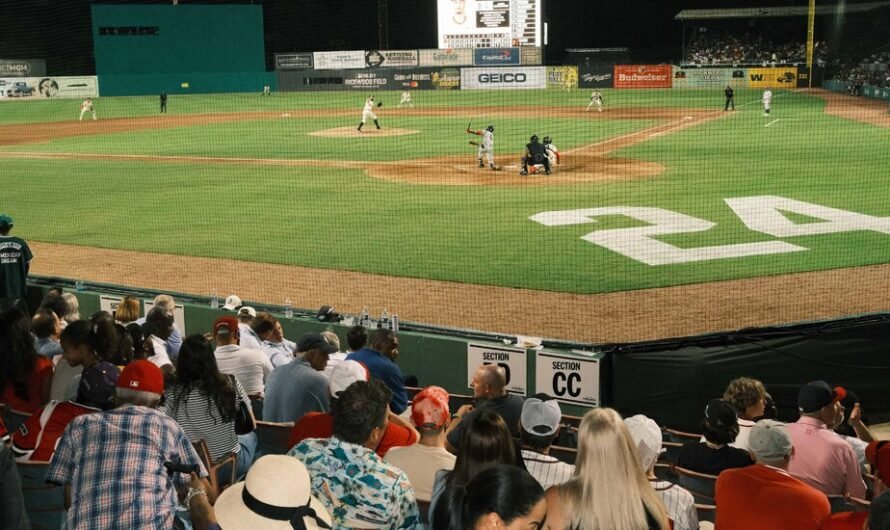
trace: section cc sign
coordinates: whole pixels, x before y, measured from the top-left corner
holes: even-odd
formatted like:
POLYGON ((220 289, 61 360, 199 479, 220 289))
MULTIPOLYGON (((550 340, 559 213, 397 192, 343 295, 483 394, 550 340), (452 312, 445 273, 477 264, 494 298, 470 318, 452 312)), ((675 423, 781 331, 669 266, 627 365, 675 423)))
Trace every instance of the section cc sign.
POLYGON ((596 407, 600 405, 601 401, 600 369, 601 355, 593 357, 577 357, 543 352, 539 352, 536 357, 536 392, 546 394, 563 403, 596 407))

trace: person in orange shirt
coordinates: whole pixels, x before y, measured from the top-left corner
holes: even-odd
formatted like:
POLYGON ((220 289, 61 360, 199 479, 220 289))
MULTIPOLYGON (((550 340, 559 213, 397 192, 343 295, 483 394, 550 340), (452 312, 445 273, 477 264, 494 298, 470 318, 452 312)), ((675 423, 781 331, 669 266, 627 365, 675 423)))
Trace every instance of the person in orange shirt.
MULTIPOLYGON (((0 387, 4 400, 12 411, 29 414, 33 413, 48 402, 53 369, 52 361, 36 352, 34 338, 30 331, 30 321, 27 316, 17 309, 12 309, 0 314, 0 387)), ((16 425, 11 425, 9 429, 15 429, 16 425)))
POLYGON ((831 511, 827 496, 800 480, 791 476, 787 471, 793 450, 791 438, 785 424, 772 420, 761 420, 752 427, 749 438, 749 450, 756 461, 756 465, 722 471, 717 479, 715 493, 715 504, 720 507, 717 511, 716 527, 722 530, 749 530, 753 528, 760 530, 818 530, 831 511))

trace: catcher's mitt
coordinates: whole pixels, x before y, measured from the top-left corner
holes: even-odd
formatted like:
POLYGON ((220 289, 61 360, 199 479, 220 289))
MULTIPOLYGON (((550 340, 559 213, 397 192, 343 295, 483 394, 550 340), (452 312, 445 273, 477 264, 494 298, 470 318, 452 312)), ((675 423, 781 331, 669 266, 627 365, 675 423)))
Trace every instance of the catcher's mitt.
POLYGON ((377 107, 381 107, 383 106, 383 102, 378 102, 377 105, 377 107))

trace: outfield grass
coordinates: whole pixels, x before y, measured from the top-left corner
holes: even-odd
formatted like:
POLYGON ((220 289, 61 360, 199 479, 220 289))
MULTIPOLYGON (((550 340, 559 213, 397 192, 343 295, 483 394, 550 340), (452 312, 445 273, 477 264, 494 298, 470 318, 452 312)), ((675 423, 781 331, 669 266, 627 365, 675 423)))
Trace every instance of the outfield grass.
MULTIPOLYGON (((2 159, 4 177, 0 208, 17 218, 17 233, 29 239, 91 246, 229 258, 578 293, 596 293, 890 262, 890 234, 862 231, 784 239, 810 250, 786 254, 714 260, 680 265, 649 266, 580 239, 587 232, 646 224, 623 216, 603 216, 594 224, 547 227, 527 219, 540 212, 611 206, 647 206, 671 210, 718 223, 710 231, 660 236, 659 240, 684 248, 775 240, 770 236, 749 230, 723 202, 724 198, 775 195, 881 217, 890 217, 889 130, 824 115, 822 101, 807 95, 776 92, 773 115, 765 119, 755 104, 709 123, 656 137, 612 155, 662 163, 666 171, 652 179, 538 187, 455 187, 400 184, 368 178, 362 170, 307 166, 287 167, 110 161, 2 159)), ((375 161, 465 153, 472 164, 461 118, 380 115, 385 124, 420 130, 417 135, 371 139, 306 137, 309 131, 354 124, 350 118, 260 120, 207 126, 70 138, 37 145, 13 145, 5 150, 364 160, 375 161)), ((499 154, 531 133, 552 134, 562 149, 652 127, 653 120, 588 120, 560 117, 543 124, 518 116, 496 121, 499 154)), ((545 105, 586 104, 583 92, 417 92, 414 100, 421 105, 545 105)), ((609 91, 607 106, 659 107, 722 108, 722 96, 711 91, 609 91)), ((356 93, 276 95, 260 103, 280 109, 356 106, 356 93)), ((247 111, 242 95, 171 98, 171 110, 203 112, 247 111)), ((75 102, 3 103, 0 123, 53 120, 56 111, 75 102)), ((101 98, 100 118, 153 112, 156 98, 101 98)), ((738 104, 756 96, 754 91, 739 91, 738 104)), ((788 215, 800 224, 809 219, 788 215)))

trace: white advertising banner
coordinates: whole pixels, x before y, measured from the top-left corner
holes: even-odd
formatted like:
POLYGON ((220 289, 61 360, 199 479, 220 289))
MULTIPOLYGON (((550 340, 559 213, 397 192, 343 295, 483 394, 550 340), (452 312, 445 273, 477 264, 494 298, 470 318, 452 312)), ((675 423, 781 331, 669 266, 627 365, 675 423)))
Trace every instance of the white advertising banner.
POLYGON ((507 379, 507 390, 512 393, 524 396, 527 394, 527 355, 525 350, 506 348, 498 346, 490 346, 479 344, 467 344, 467 367, 468 387, 472 387, 471 382, 476 371, 482 364, 496 364, 504 369, 507 379))
POLYGON ((52 98, 93 98, 99 96, 98 80, 97 76, 74 76, 70 77, 46 77, 16 78, 0 78, 0 98, 11 100, 22 100, 52 98))
POLYGON ((365 52, 365 66, 370 68, 381 67, 413 67, 418 65, 418 54, 417 50, 373 50, 365 52))
POLYGON ((461 89, 539 89, 546 88, 546 67, 490 67, 486 68, 461 68, 461 89))
POLYGON ((601 402, 600 395, 600 357, 590 358, 582 358, 544 352, 539 352, 536 357, 536 392, 546 394, 563 403, 596 407, 601 402))
POLYGON ((120 297, 116 297, 112 296, 102 295, 100 298, 100 310, 105 311, 113 315, 116 311, 118 306, 123 299, 120 297))
POLYGON ((313 68, 317 70, 335 69, 361 69, 366 67, 365 51, 361 50, 355 51, 337 51, 313 52, 313 68))
POLYGON ((473 49, 444 49, 440 50, 419 50, 419 66, 468 66, 473 64, 473 49))
POLYGON ((459 48, 500 48, 516 46, 542 46, 541 0, 438 0, 437 5, 438 35, 438 45, 440 49, 459 48))

